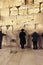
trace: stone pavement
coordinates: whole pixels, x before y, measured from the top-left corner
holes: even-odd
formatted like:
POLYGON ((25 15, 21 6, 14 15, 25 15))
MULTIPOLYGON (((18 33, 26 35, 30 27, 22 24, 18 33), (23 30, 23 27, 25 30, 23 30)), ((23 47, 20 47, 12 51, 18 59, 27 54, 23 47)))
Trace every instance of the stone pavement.
POLYGON ((25 48, 27 49, 15 48, 15 51, 14 48, 12 53, 10 53, 11 49, 9 48, 4 48, 0 50, 0 65, 43 65, 43 49, 33 50, 34 49, 25 48))

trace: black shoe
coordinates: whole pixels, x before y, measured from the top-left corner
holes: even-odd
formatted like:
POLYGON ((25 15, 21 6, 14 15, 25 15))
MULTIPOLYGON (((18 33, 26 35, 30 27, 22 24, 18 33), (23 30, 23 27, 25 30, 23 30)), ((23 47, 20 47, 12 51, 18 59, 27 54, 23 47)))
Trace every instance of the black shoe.
POLYGON ((34 48, 37 49, 39 48, 34 48))
POLYGON ((38 48, 34 48, 32 49, 36 49, 38 48))
POLYGON ((1 47, 0 49, 2 49, 1 47))
POLYGON ((32 48, 35 49, 35 48, 36 47, 32 48))
POLYGON ((24 49, 24 47, 20 47, 23 49, 24 49))

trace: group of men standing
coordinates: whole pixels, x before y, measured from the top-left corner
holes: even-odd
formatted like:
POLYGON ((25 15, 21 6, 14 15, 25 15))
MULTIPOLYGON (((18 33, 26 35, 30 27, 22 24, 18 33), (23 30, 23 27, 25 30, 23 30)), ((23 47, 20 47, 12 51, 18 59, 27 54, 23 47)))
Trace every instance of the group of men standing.
MULTIPOLYGON (((21 29, 21 33, 20 31, 19 36, 20 40, 21 48, 24 49, 24 45, 26 44, 26 34, 24 30, 25 29, 21 29)), ((37 32, 33 32, 35 33, 31 34, 33 45, 33 49, 37 49, 39 47, 37 45, 39 36, 40 36, 37 32)), ((41 36, 43 37, 43 32, 41 36)))
MULTIPOLYGON (((24 49, 24 45, 26 44, 26 34, 24 29, 21 29, 21 32, 19 33, 20 43, 22 49, 24 49)), ((32 33, 34 34, 31 34, 33 45, 33 49, 37 49, 38 48, 37 45, 38 40, 39 36, 40 35, 36 32, 32 33)), ((0 50, 2 47, 2 40, 3 36, 6 36, 6 34, 3 34, 1 30, 0 33, 0 50)), ((43 37, 43 32, 41 36, 43 37)))

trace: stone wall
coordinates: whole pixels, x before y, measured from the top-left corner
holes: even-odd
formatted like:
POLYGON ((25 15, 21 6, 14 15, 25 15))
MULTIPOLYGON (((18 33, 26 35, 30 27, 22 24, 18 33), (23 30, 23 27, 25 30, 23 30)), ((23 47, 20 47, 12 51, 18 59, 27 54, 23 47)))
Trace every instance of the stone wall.
MULTIPOLYGON (((18 36, 18 32, 23 28, 28 32, 28 34, 30 34, 33 33, 34 31, 36 31, 40 34, 43 32, 43 0, 34 0, 34 3, 33 3, 33 0, 0 0, 0 26, 2 28, 2 32, 7 33, 7 32, 10 33, 11 32, 12 33, 13 32, 14 33, 15 32, 16 33, 17 32, 17 36, 18 36), (39 6, 40 2, 42 2, 42 4, 41 4, 41 12, 39 13, 39 10, 40 10, 39 6), (9 25, 7 30, 7 25, 9 25), (25 4, 25 1, 26 1, 26 4, 25 4)), ((19 43, 19 40, 18 40, 18 43, 19 43)), ((19 38, 18 38, 19 39, 19 38)))

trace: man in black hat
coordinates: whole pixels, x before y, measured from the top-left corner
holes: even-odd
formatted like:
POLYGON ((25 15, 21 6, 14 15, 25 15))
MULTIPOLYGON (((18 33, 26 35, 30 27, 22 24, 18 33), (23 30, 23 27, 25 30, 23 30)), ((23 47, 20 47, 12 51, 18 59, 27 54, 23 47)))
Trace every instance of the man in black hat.
POLYGON ((32 34, 33 40, 32 38, 33 44, 33 49, 37 49, 37 45, 38 39, 39 36, 37 32, 35 32, 32 34))
POLYGON ((25 39, 26 33, 25 34, 24 29, 21 29, 21 31, 19 35, 20 40, 21 48, 24 49, 24 45, 26 44, 26 37, 25 39))

